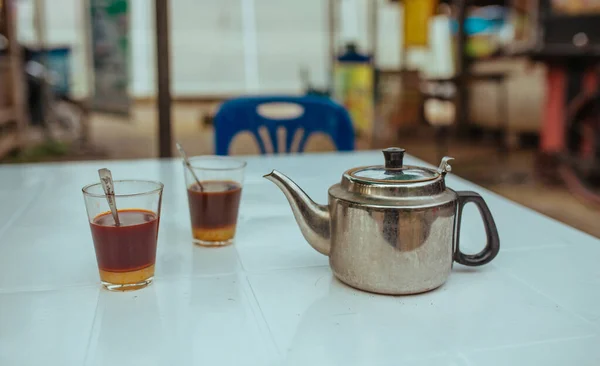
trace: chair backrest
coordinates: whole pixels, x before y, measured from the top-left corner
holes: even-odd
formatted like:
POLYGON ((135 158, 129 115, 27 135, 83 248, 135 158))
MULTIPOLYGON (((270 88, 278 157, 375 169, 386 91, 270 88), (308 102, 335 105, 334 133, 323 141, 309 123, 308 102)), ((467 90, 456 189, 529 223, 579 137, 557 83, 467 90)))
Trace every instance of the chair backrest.
POLYGON ((302 136, 298 145, 298 152, 303 152, 308 138, 312 133, 320 132, 330 136, 339 151, 349 151, 354 150, 354 132, 350 116, 344 107, 328 98, 316 96, 263 96, 259 97, 245 97, 228 100, 221 105, 214 119, 215 135, 215 147, 217 155, 228 155, 229 146, 236 134, 247 131, 253 134, 262 154, 267 154, 265 143, 258 132, 261 128, 266 130, 271 141, 274 153, 279 153, 278 131, 282 128, 286 130, 285 145, 285 152, 290 153, 297 132, 301 130, 302 136), (282 103, 295 105, 301 107, 303 113, 288 118, 278 119, 262 115, 258 108, 275 103, 282 103))

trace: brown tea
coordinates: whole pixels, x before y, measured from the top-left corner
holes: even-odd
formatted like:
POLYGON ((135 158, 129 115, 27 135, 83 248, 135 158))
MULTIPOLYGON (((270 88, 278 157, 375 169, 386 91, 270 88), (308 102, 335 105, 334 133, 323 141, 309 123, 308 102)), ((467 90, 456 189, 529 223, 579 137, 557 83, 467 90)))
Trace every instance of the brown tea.
POLYGON ((206 245, 212 243, 219 245, 226 244, 234 238, 241 195, 241 185, 233 181, 202 181, 202 189, 195 183, 188 187, 188 199, 193 237, 206 245))
POLYGON ((126 284, 135 283, 153 276, 156 256, 157 239, 159 222, 157 215, 150 211, 134 209, 130 210, 118 210, 120 226, 116 226, 113 218, 110 212, 99 214, 90 224, 101 280, 113 284, 126 284))

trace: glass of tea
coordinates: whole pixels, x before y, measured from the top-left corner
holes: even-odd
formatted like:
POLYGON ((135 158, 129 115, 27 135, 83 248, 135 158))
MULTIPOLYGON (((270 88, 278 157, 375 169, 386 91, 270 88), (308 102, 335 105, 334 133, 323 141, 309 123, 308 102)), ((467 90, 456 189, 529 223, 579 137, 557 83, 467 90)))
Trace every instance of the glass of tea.
POLYGON ((189 158, 194 175, 184 163, 185 180, 187 192, 193 239, 194 243, 203 246, 224 246, 232 243, 235 236, 237 222, 246 162, 228 157, 206 156, 189 158))
POLYGON ((133 290, 145 287, 152 282, 154 275, 163 185, 159 182, 138 180, 114 180, 115 201, 120 225, 116 224, 111 212, 101 183, 87 185, 82 189, 91 230, 102 285, 107 289, 120 291, 133 290))

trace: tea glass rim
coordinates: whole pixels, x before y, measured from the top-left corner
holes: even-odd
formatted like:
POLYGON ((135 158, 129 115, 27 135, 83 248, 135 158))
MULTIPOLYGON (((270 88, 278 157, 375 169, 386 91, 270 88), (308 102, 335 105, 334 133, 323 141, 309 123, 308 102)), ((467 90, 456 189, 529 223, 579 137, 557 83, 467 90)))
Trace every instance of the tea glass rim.
POLYGON ((223 156, 211 155, 200 155, 189 157, 188 159, 192 168, 195 169, 211 171, 226 171, 239 170, 245 168, 247 165, 247 161, 235 158, 223 156), (231 163, 238 163, 234 166, 230 167, 211 167, 195 165, 194 162, 199 162, 201 161, 225 161, 231 163))
MULTIPOLYGON (((145 190, 140 192, 124 194, 119 194, 115 193, 114 196, 123 198, 124 197, 132 197, 139 196, 148 195, 160 192, 164 189, 164 184, 161 182, 152 180, 132 179, 123 179, 119 180, 113 180, 113 183, 148 183, 156 185, 158 187, 150 190, 145 190)), ((105 198, 106 194, 103 193, 99 194, 89 192, 90 188, 102 185, 103 184, 99 182, 86 185, 82 189, 83 194, 90 197, 105 198)))

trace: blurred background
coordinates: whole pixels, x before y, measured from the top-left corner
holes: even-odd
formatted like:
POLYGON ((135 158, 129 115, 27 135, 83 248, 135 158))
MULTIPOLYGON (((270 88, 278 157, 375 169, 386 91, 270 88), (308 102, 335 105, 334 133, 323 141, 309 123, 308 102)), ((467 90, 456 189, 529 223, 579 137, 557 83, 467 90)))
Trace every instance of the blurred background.
POLYGON ((13 164, 100 159, 168 158, 176 155, 175 141, 182 143, 189 155, 216 154, 265 154, 377 149, 390 146, 404 147, 408 153, 436 166, 444 154, 456 158, 453 173, 600 238, 600 100, 597 65, 600 58, 600 0, 303 0, 0 0, 0 164, 13 164), (302 132, 286 143, 286 124, 299 126, 302 132), (304 145, 302 135, 310 136, 304 145))

